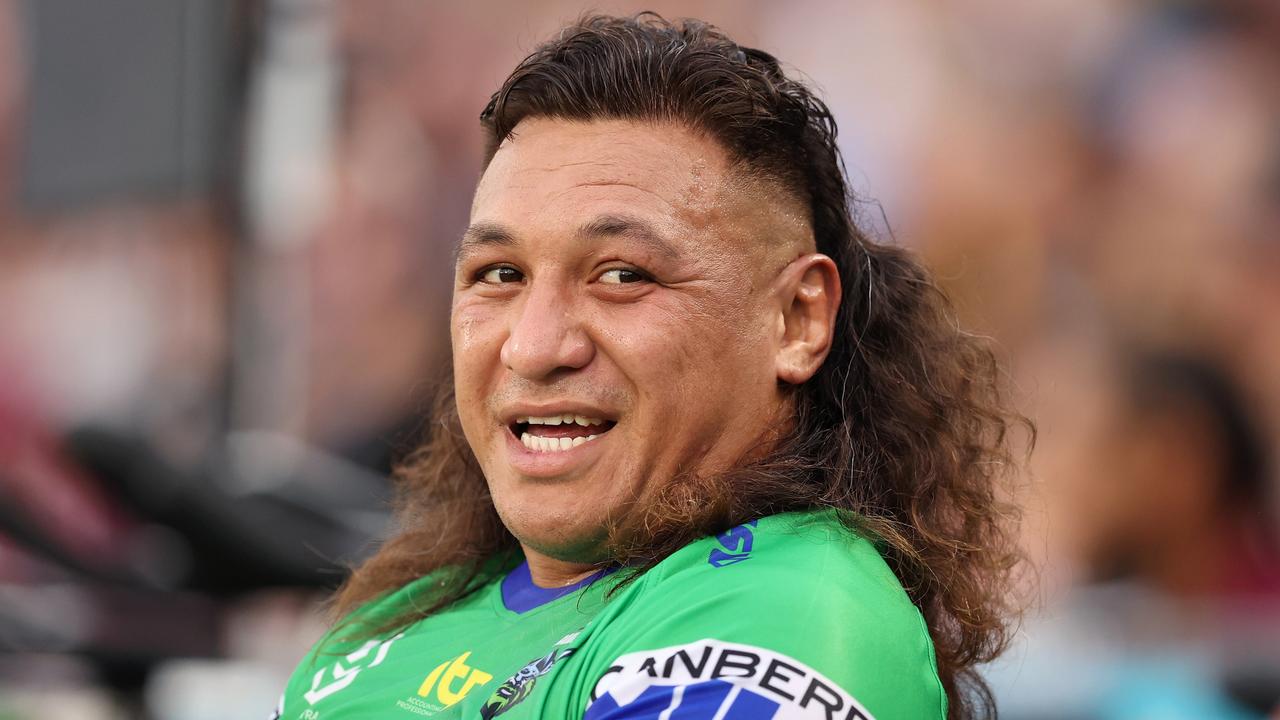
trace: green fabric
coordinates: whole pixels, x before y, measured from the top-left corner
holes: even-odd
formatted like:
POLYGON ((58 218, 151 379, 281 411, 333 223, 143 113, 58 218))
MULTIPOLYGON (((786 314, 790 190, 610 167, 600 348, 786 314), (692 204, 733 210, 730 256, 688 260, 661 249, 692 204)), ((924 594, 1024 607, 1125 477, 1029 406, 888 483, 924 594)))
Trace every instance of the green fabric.
MULTIPOLYGON (((395 636, 352 645, 323 640, 301 664, 289 682, 278 713, 287 720, 340 720, 360 718, 590 718, 808 718, 945 719, 947 703, 936 672, 933 648, 922 617, 871 543, 846 530, 833 510, 777 515, 691 544, 608 598, 613 577, 520 615, 503 606, 499 577, 445 612, 420 621, 395 636)), ((422 600, 434 579, 428 576, 377 602, 370 610, 379 614, 422 600)))

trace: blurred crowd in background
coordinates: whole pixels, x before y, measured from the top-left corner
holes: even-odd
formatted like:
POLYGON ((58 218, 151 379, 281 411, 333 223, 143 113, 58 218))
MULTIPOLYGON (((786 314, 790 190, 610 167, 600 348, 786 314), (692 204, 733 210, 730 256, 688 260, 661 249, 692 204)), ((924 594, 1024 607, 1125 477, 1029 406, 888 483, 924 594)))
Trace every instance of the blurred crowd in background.
POLYGON ((1020 482, 1032 604, 1010 653, 987 671, 1005 718, 1265 718, 1280 709, 1280 274, 1280 6, 1273 1, 951 0, 657 1, 653 2, 324 0, 0 0, 0 718, 66 717, 183 720, 266 715, 299 656, 324 628, 323 597, 388 529, 389 470, 422 436, 431 391, 446 360, 452 247, 465 224, 482 153, 477 114, 506 74, 537 42, 586 9, 702 18, 779 57, 819 87, 837 117, 861 222, 879 237, 917 250, 953 297, 963 326, 996 340, 1017 405, 1038 424, 1038 443, 1020 482))

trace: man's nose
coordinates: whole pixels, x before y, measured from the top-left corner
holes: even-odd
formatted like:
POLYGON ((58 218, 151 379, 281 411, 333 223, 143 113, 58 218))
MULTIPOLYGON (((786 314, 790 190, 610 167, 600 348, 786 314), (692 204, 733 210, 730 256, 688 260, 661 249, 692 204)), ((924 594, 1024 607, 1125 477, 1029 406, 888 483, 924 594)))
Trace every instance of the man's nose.
POLYGON ((562 288, 547 285, 531 287, 522 307, 515 309, 509 334, 501 349, 501 361, 511 371, 529 380, 545 379, 561 370, 579 369, 589 364, 594 355, 594 346, 578 321, 569 293, 562 288))

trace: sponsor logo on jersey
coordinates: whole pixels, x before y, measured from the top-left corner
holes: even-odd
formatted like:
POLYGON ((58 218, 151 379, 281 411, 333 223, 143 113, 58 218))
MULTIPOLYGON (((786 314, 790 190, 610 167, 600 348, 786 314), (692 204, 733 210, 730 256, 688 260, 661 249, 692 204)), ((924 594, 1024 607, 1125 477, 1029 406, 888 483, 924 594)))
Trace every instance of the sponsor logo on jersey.
POLYGON ((575 640, 578 633, 573 633, 560 640, 557 644, 557 648, 540 658, 535 659, 526 664, 523 668, 499 686, 481 708, 480 714, 483 720, 490 720, 506 712, 524 700, 531 693, 538 678, 548 673, 556 663, 568 657, 574 652, 573 648, 559 648, 575 640))
POLYGON ((705 639, 690 644, 628 654, 617 659, 596 684, 583 720, 604 720, 615 717, 667 717, 685 720, 711 720, 721 718, 771 718, 778 720, 874 720, 873 716, 840 686, 812 668, 788 656, 758 647, 705 639))
POLYGON ((433 715, 461 701, 477 687, 485 684, 492 680, 492 674, 466 664, 472 652, 467 651, 438 665, 428 674, 419 687, 416 695, 396 702, 397 707, 421 715, 428 716, 433 715))
POLYGON ((363 670, 375 667, 383 662, 393 643, 404 635, 400 633, 384 641, 370 640, 357 650, 336 661, 332 665, 320 670, 314 675, 311 687, 304 695, 304 699, 312 705, 327 697, 348 687, 363 670))
POLYGON ((717 568, 738 563, 749 559, 753 544, 753 536, 752 529, 756 526, 758 521, 752 521, 743 525, 731 529, 715 537, 722 547, 712 549, 708 558, 708 563, 717 568))

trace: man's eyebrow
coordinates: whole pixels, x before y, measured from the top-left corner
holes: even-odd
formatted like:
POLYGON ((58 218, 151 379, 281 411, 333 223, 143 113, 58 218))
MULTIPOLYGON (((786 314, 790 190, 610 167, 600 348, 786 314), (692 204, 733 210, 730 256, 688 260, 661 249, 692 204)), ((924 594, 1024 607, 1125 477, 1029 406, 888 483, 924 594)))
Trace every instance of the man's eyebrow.
POLYGON ((497 223, 481 222, 470 225, 464 232, 454 254, 455 263, 475 247, 488 245, 512 246, 518 243, 515 235, 505 227, 497 223))
MULTIPOLYGON (((639 218, 622 215, 607 214, 596 217, 579 227, 574 237, 581 242, 611 237, 623 237, 635 241, 650 250, 665 257, 674 258, 679 254, 674 245, 650 223, 639 218)), ((455 253, 455 262, 476 248, 483 246, 514 246, 520 243, 515 233, 499 223, 481 222, 470 225, 464 233, 455 253)))
POLYGON ((651 224, 644 220, 630 216, 609 214, 600 216, 586 223, 579 228, 576 235, 579 240, 586 240, 609 237, 625 237, 638 242, 658 254, 671 258, 678 256, 678 252, 673 244, 651 224))
POLYGON ((464 232, 460 244, 460 249, 473 245, 494 245, 509 246, 517 243, 515 235, 505 227, 497 223, 481 222, 469 226, 464 232))

